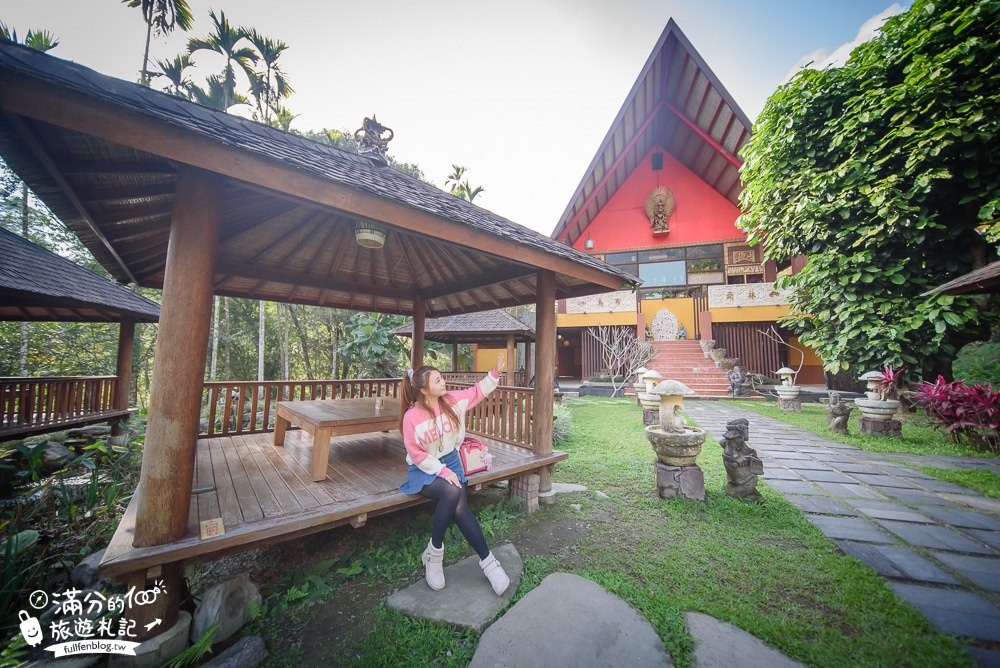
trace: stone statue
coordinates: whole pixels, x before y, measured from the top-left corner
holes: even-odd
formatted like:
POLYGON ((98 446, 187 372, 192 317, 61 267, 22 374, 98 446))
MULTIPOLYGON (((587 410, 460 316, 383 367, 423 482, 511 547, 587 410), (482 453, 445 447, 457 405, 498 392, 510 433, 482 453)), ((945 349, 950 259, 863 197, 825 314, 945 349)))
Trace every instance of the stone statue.
POLYGON ((683 324, 680 324, 677 336, 679 340, 686 340, 687 333, 685 328, 683 324))
POLYGON ((358 144, 358 153, 383 166, 388 164, 386 153, 388 143, 394 138, 394 131, 378 122, 374 114, 371 118, 365 117, 362 127, 354 133, 354 137, 358 144))
POLYGON ((750 396, 750 391, 749 382, 746 376, 742 371, 740 365, 735 365, 727 374, 727 378, 730 383, 730 390, 732 398, 750 396))
POLYGON ((833 432, 847 435, 849 433, 848 428, 848 423, 850 414, 854 407, 852 404, 843 401, 839 392, 830 392, 830 402, 827 409, 828 419, 828 428, 833 432))
POLYGON ((674 196, 671 190, 659 185, 647 198, 645 209, 648 217, 653 228, 653 234, 669 233, 669 218, 674 209, 674 196))
POLYGON ((749 421, 742 418, 728 422, 722 443, 724 466, 727 473, 728 481, 725 491, 730 497, 759 501, 764 500, 756 489, 757 479, 763 472, 763 465, 755 450, 749 447, 749 421))

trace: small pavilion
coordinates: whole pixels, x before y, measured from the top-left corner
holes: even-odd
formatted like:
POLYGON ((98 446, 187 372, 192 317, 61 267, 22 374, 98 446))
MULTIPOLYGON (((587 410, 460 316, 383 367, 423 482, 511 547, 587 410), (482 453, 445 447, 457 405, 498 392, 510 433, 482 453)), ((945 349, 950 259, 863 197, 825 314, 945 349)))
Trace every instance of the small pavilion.
MULTIPOLYGON (((388 167, 383 154, 356 155, 152 90, 18 45, 0 41, 0 153, 5 161, 81 239, 115 279, 163 290, 141 475, 138 488, 101 564, 101 575, 118 577, 141 589, 159 580, 168 594, 133 612, 139 629, 158 617, 164 621, 150 636, 176 623, 185 567, 197 561, 344 525, 362 526, 368 517, 412 506, 423 499, 398 492, 406 471, 399 432, 333 439, 327 479, 315 482, 308 475, 309 438, 293 431, 279 448, 263 434, 235 432, 198 440, 212 296, 219 295, 410 315, 413 319, 412 365, 422 361, 425 319, 533 303, 537 312, 536 386, 553 387, 555 299, 637 287, 633 275, 388 167), (225 519, 225 532, 204 536, 197 530, 205 519, 225 519)), ((552 449, 552 392, 511 388, 529 396, 499 403, 517 413, 476 417, 489 436, 517 424, 519 442, 496 440, 495 467, 470 479, 475 484, 537 473, 542 492, 550 488, 553 465, 567 456, 552 449)), ((363 137, 378 148, 381 131, 370 126, 363 137)), ((250 381, 238 388, 241 399, 259 384, 250 381)), ((306 383, 314 398, 321 383, 306 383)), ((349 382, 351 397, 363 381, 349 382)))
POLYGON ((113 421, 113 434, 119 431, 118 420, 128 416, 130 375, 135 326, 136 322, 153 323, 159 319, 159 305, 7 230, 0 228, 0 320, 111 323, 120 324, 116 371, 115 376, 77 377, 16 377, 0 378, 0 440, 54 431, 97 422, 113 421))
MULTIPOLYGON (((424 336, 426 340, 452 345, 451 374, 458 373, 458 343, 473 343, 492 348, 506 348, 506 352, 509 368, 514 370, 516 345, 520 342, 525 343, 525 370, 530 369, 530 345, 535 339, 534 330, 522 321, 501 309, 429 319, 425 322, 424 336)), ((398 336, 413 337, 413 323, 409 322, 395 329, 393 333, 398 336)), ((516 378, 517 372, 508 372, 509 379, 502 381, 512 385, 526 385, 525 378, 516 378)))

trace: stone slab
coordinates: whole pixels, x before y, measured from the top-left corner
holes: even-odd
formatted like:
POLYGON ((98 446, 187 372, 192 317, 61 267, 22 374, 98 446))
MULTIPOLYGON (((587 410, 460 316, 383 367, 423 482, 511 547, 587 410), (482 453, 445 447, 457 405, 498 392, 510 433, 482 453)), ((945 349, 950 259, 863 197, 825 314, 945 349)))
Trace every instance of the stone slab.
POLYGON ((880 472, 879 468, 873 464, 869 463, 840 463, 836 465, 839 471, 853 474, 854 473, 876 473, 880 472))
POLYGON ((994 531, 1000 531, 1000 522, 986 515, 973 511, 929 506, 920 508, 921 511, 948 525, 960 527, 994 531))
POLYGON ((856 482, 851 478, 837 471, 813 470, 804 470, 800 472, 805 479, 814 482, 826 482, 850 484, 856 482))
POLYGON ((912 584, 892 582, 891 586, 897 595, 918 609, 936 627, 946 632, 1000 643, 1000 610, 978 595, 967 592, 912 584))
POLYGON ((928 548, 952 551, 990 554, 991 550, 951 529, 942 526, 918 524, 888 520, 875 520, 880 524, 885 527, 910 544, 928 548))
POLYGON ((953 505, 954 502, 939 495, 932 492, 906 489, 892 488, 883 488, 882 491, 891 496, 908 503, 924 505, 953 505))
POLYGON ((687 612, 684 617, 686 627, 693 640, 692 662, 695 668, 717 668, 727 666, 738 666, 742 668, 795 668, 803 666, 744 630, 701 613, 687 612))
POLYGON ((866 515, 873 518, 930 524, 935 522, 927 516, 918 513, 899 503, 874 501, 859 499, 853 499, 847 502, 866 515))
POLYGON ((659 636, 647 620, 629 605, 592 581, 568 573, 555 573, 547 577, 483 633, 469 668, 549 668, 577 666, 597 667, 674 666, 659 636))
POLYGON ((972 495, 951 495, 944 493, 939 497, 956 504, 959 504, 977 509, 1000 514, 1000 500, 989 498, 984 496, 972 495))
POLYGON ((1000 592, 1000 558, 992 557, 980 557, 961 555, 945 552, 933 552, 934 557, 938 559, 967 579, 986 589, 1000 592))
POLYGON ((856 558, 872 568, 881 575, 886 577, 907 579, 936 584, 959 584, 956 579, 916 553, 911 548, 840 540, 836 540, 837 545, 846 553, 856 558))
POLYGON ((389 596, 386 602, 388 607, 407 615, 453 625, 479 633, 493 622, 499 612, 509 605, 519 584, 523 569, 523 561, 513 545, 507 543, 491 550, 510 578, 510 585, 502 596, 496 596, 478 563, 478 556, 474 555, 444 568, 446 587, 438 592, 430 589, 423 577, 408 587, 389 596))
POLYGON ((879 474, 851 473, 852 477, 863 483, 874 486, 905 489, 919 490, 922 489, 911 481, 901 477, 879 474))
POLYGON ((875 527, 864 519, 851 517, 830 517, 818 515, 807 515, 808 519, 815 524, 828 538, 881 543, 895 543, 895 539, 889 534, 875 527))
POLYGON ((972 656, 979 668, 1000 668, 1000 650, 991 650, 967 645, 963 648, 972 656))
POLYGON ((934 478, 929 478, 924 480, 920 480, 919 484, 923 487, 931 491, 938 492, 947 492, 953 494, 975 494, 975 491, 963 486, 934 478))
POLYGON ((990 546, 995 550, 1000 551, 1000 532, 971 529, 965 531, 972 536, 990 546))
POLYGON ((829 465, 819 461, 810 459, 787 459, 780 462, 789 469, 799 470, 833 471, 833 468, 829 465))
POLYGON ((186 611, 181 610, 176 623, 169 629, 140 643, 134 650, 135 656, 119 654, 110 654, 108 658, 108 668, 157 668, 184 650, 188 644, 188 637, 192 622, 192 616, 186 611))
POLYGON ((821 493, 816 487, 804 481, 779 480, 769 479, 764 482, 777 491, 783 494, 789 493, 794 494, 816 495, 821 493))
POLYGON ((567 493, 585 492, 589 489, 584 485, 568 483, 559 483, 553 482, 551 488, 548 492, 539 492, 538 497, 548 497, 556 495, 554 494, 567 493))
POLYGON ((791 480, 800 481, 803 479, 799 475, 789 469, 784 468, 779 465, 777 465, 770 467, 766 467, 762 477, 766 479, 779 480, 791 480))
POLYGON ((858 484, 828 483, 820 482, 816 485, 833 496, 848 498, 863 498, 877 500, 886 500, 885 496, 874 490, 858 484))
POLYGON ((791 503, 805 512, 820 514, 833 515, 856 516, 858 512, 844 504, 824 496, 811 496, 803 495, 787 494, 783 497, 791 503))

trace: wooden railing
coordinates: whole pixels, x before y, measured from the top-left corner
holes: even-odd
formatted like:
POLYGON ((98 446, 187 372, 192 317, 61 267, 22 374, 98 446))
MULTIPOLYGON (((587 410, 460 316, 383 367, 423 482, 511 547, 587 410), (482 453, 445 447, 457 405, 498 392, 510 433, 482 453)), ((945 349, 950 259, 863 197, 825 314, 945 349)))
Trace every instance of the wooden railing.
POLYGON ((384 379, 364 379, 297 381, 227 381, 207 382, 203 384, 202 421, 199 430, 198 438, 273 431, 275 402, 329 399, 361 398, 378 396, 395 398, 399 396, 400 378, 384 379))
MULTIPOLYGON (((205 438, 273 431, 275 402, 284 401, 373 397, 377 396, 398 398, 400 378, 375 380, 267 381, 225 381, 204 383, 201 424, 198 437, 205 438)), ((468 432, 522 447, 531 448, 533 443, 533 406, 534 392, 532 388, 500 386, 486 399, 466 414, 466 428, 468 432)), ((473 383, 456 383, 449 380, 448 389, 468 388, 473 383)), ((476 381, 483 376, 477 373, 476 381)))
MULTIPOLYGON (((443 372, 442 375, 448 383, 467 383, 471 384, 479 382, 485 374, 484 372, 443 372)), ((505 372, 501 374, 500 385, 519 387, 527 387, 528 380, 524 371, 514 372, 513 383, 509 382, 509 372, 505 372)))
POLYGON ((90 418, 113 412, 118 380, 116 376, 98 376, 94 377, 0 377, 0 435, 50 430, 49 427, 83 422, 90 418))

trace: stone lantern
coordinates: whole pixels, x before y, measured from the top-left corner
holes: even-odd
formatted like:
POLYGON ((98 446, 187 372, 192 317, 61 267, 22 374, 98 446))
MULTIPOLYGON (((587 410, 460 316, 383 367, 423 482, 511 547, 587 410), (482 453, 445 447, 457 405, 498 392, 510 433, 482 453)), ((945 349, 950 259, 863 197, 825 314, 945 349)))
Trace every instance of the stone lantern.
POLYGON ((689 499, 705 500, 704 474, 695 462, 705 440, 705 432, 701 429, 688 426, 680 412, 683 408, 683 397, 693 395, 693 390, 676 380, 666 380, 656 385, 648 394, 657 397, 659 404, 659 424, 653 424, 645 427, 645 434, 658 458, 655 464, 657 491, 660 498, 672 498, 678 496, 689 499))
POLYGON ((859 380, 866 382, 866 395, 869 400, 882 400, 882 396, 880 390, 880 384, 883 378, 882 373, 875 371, 869 371, 860 376, 859 380))
POLYGON ((633 385, 636 395, 637 405, 641 406, 641 403, 639 399, 639 394, 645 391, 646 387, 642 377, 648 370, 646 367, 641 367, 635 371, 635 380, 633 385))
POLYGON ((778 396, 778 404, 781 409, 788 412, 801 412, 800 387, 794 384, 796 373, 797 372, 787 367, 783 367, 774 373, 781 379, 781 383, 776 388, 776 392, 778 396))
POLYGON ((883 375, 876 371, 871 371, 862 375, 859 379, 867 383, 866 399, 856 398, 855 403, 861 413, 861 434, 897 437, 901 437, 902 422, 892 418, 901 405, 900 401, 893 399, 884 399, 881 386, 883 379, 883 375))
POLYGON ((658 421, 659 398, 651 393, 653 387, 664 377, 660 373, 654 370, 648 370, 642 374, 641 378, 645 387, 645 391, 637 394, 640 404, 643 409, 643 424, 648 425, 652 424, 658 421))

